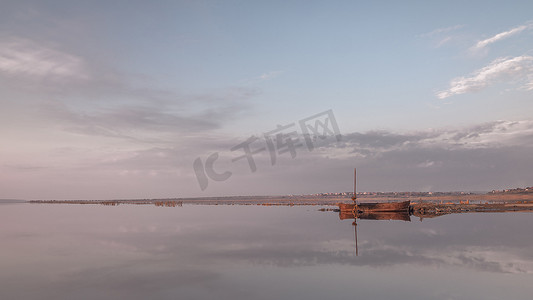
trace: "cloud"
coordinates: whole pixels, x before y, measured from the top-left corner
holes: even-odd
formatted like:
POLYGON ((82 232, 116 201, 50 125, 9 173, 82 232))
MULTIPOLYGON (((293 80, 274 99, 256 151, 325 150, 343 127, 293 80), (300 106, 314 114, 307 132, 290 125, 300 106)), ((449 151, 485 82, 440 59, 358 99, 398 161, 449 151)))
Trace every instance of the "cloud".
POLYGON ((441 28, 438 28, 430 32, 417 35, 417 37, 422 38, 429 39, 433 40, 434 48, 438 48, 450 43, 458 38, 457 35, 452 34, 452 32, 464 27, 464 25, 456 25, 454 26, 445 27, 441 28))
POLYGON ((2 73, 13 76, 24 76, 36 78, 65 78, 86 79, 88 76, 84 61, 79 57, 44 46, 29 40, 10 37, 0 42, 0 74, 2 73))
MULTIPOLYGON (((162 135, 173 135, 187 133, 193 133, 221 128, 226 121, 232 121, 252 107, 251 99, 260 93, 259 89, 247 87, 229 87, 187 94, 168 88, 155 88, 150 86, 150 76, 143 77, 143 84, 136 83, 136 75, 123 73, 97 61, 63 52, 46 45, 27 39, 9 36, 0 40, 0 87, 6 93, 21 93, 21 99, 29 106, 38 108, 38 112, 34 119, 44 123, 52 121, 55 127, 60 127, 67 131, 86 135, 112 137, 149 142, 161 140, 162 135)), ((1 97, 0 103, 13 102, 9 97, 1 97)), ((277 72, 265 73, 264 77, 274 77, 277 72)))
POLYGON ((269 71, 271 72, 264 73, 261 75, 259 77, 260 80, 269 80, 274 78, 278 76, 284 72, 282 71, 269 71))
POLYGON ((159 98, 159 92, 146 90, 140 93, 140 99, 133 98, 125 102, 94 104, 89 111, 73 105, 69 105, 64 101, 46 101, 41 103, 39 117, 53 121, 55 125, 66 131, 91 136, 101 136, 145 143, 174 143, 185 135, 194 135, 198 133, 221 128, 226 121, 233 119, 249 109, 251 105, 246 101, 258 94, 256 90, 243 88, 231 88, 224 90, 203 94, 178 97, 173 101, 170 95, 159 98))
MULTIPOLYGON (((436 95, 439 99, 444 99, 456 95, 482 90, 490 85, 498 82, 516 80, 521 80, 530 78, 533 74, 533 56, 524 55, 523 56, 498 58, 490 63, 489 65, 474 72, 469 77, 458 77, 451 80, 450 87, 446 90, 438 92, 436 95)), ((532 83, 524 83, 523 89, 531 89, 532 83)))
MULTIPOLYGON (((463 128, 451 129, 447 128, 403 133, 384 131, 357 132, 344 134, 340 143, 333 138, 324 140, 323 144, 310 151, 304 147, 297 148, 297 155, 293 158, 288 154, 279 154, 275 163, 271 164, 270 153, 266 150, 252 155, 258 171, 252 173, 246 161, 232 162, 234 158, 240 156, 243 152, 229 152, 228 140, 233 140, 233 146, 246 139, 220 138, 220 147, 214 141, 205 147, 203 153, 220 153, 217 163, 217 171, 230 171, 233 175, 226 182, 210 184, 208 192, 216 194, 226 189, 231 192, 233 186, 239 186, 240 193, 263 194, 271 193, 267 186, 275 185, 278 194, 292 194, 331 191, 345 191, 349 189, 349 178, 354 166, 360 169, 365 178, 362 189, 367 191, 378 190, 422 190, 431 185, 431 191, 456 190, 488 190, 520 180, 531 178, 527 169, 531 166, 529 158, 533 141, 533 121, 524 121, 497 121, 463 128), (511 171, 511 175, 503 179, 498 175, 511 171)), ((265 145, 259 141, 251 147, 256 150, 265 145)), ((199 154, 205 162, 207 154, 199 154)))
POLYGON ((438 167, 439 166, 443 163, 439 162, 438 162, 427 160, 417 165, 417 167, 424 168, 438 167))
MULTIPOLYGON (((17 198, 137 198, 141 195, 148 197, 194 196, 298 194, 349 191, 352 186, 353 167, 357 167, 362 177, 359 186, 361 191, 427 191, 474 190, 479 191, 532 185, 533 120, 497 121, 459 128, 443 128, 411 132, 377 131, 344 133, 340 142, 333 137, 323 140, 311 152, 304 146, 298 148, 293 159, 289 153, 278 153, 275 164, 271 163, 270 152, 266 150, 252 155, 258 168, 252 173, 246 160, 232 161, 244 152, 229 150, 249 137, 210 132, 179 131, 169 124, 149 124, 145 130, 131 123, 120 114, 105 117, 107 122, 95 123, 100 117, 84 119, 83 115, 74 116, 87 122, 73 141, 35 155, 33 159, 23 164, 16 160, 0 167, 14 179, 2 181, 1 187, 8 195, 15 192, 20 177, 36 187, 23 196, 19 190, 17 198), (216 172, 232 171, 232 177, 222 182, 210 181, 208 189, 203 192, 199 188, 193 165, 196 158, 204 160, 215 151, 220 154, 215 166, 216 172), (114 183, 114 190, 105 189, 111 179, 114 183), (90 133, 89 129, 104 130, 105 133, 90 133), (44 166, 29 173, 27 167, 44 166), (100 142, 94 146, 88 142, 95 139, 100 142), (60 189, 61 186, 72 186, 76 189, 60 189), (125 144, 121 142, 128 138, 134 142, 125 144), (114 133, 119 136, 105 136, 114 133)), ((265 146, 264 139, 251 146, 254 150, 265 146)))
POLYGON ((435 36, 438 35, 459 29, 464 27, 465 26, 460 24, 458 25, 450 26, 448 27, 438 28, 430 32, 418 35, 420 37, 426 38, 430 38, 435 36))
POLYGON ((442 38, 440 41, 439 40, 435 46, 437 48, 438 48, 450 42, 453 38, 450 36, 449 36, 442 38))
POLYGON ((533 24, 527 24, 525 25, 521 25, 504 32, 499 33, 487 39, 478 42, 472 47, 471 48, 472 51, 476 51, 482 49, 491 44, 501 40, 517 34, 525 30, 527 30, 533 28, 533 24))
MULTIPOLYGON (((526 120, 520 121, 505 121, 501 120, 457 129, 437 129, 415 132, 399 133, 388 131, 371 131, 364 133, 351 133, 343 135, 342 143, 332 144, 325 147, 325 154, 332 149, 347 149, 351 151, 345 151, 345 157, 358 156, 365 158, 378 158, 387 153, 397 152, 414 152, 424 149, 429 151, 441 149, 454 150, 489 149, 513 146, 527 146, 533 143, 533 121, 526 120)), ((418 167, 438 166, 442 165, 441 160, 426 159, 417 164, 418 167)))

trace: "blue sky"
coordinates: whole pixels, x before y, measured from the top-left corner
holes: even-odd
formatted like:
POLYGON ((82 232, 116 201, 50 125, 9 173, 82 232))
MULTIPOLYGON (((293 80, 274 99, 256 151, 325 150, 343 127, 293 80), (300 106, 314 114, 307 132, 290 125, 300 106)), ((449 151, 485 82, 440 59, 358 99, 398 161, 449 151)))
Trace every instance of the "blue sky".
POLYGON ((0 13, 0 106, 0 198, 127 198, 267 194, 293 194, 351 190, 351 168, 361 168, 361 190, 480 190, 531 185, 533 113, 533 4, 528 1, 428 2, 282 1, 128 1, 2 1, 0 13), (283 152, 273 166, 267 152, 257 154, 258 170, 252 173, 244 160, 231 162, 238 154, 230 149, 253 135, 262 137, 264 133, 331 109, 343 138, 341 142, 331 137, 314 151, 300 150, 295 158, 283 152), (211 182, 202 192, 192 165, 197 157, 203 162, 213 153, 219 153, 216 171, 231 170, 231 179, 211 182))

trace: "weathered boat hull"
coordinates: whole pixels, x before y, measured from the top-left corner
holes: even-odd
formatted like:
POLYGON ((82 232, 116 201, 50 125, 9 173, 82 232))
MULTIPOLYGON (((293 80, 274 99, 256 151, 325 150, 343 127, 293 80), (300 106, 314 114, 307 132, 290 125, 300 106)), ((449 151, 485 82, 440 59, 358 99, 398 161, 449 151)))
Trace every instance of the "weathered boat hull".
POLYGON ((352 212, 357 211, 358 213, 365 212, 400 212, 404 211, 409 212, 410 202, 409 200, 407 201, 399 202, 377 203, 361 203, 356 206, 355 204, 349 204, 339 203, 338 205, 341 212, 352 212))

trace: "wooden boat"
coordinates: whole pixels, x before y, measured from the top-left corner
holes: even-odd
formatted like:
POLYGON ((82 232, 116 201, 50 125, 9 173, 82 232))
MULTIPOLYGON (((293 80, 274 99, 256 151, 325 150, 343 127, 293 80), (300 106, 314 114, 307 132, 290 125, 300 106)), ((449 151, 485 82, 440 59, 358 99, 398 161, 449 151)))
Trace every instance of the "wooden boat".
POLYGON ((370 212, 409 212, 410 202, 409 200, 401 202, 394 202, 372 203, 367 203, 351 204, 339 203, 338 205, 341 212, 355 212, 359 213, 370 212))

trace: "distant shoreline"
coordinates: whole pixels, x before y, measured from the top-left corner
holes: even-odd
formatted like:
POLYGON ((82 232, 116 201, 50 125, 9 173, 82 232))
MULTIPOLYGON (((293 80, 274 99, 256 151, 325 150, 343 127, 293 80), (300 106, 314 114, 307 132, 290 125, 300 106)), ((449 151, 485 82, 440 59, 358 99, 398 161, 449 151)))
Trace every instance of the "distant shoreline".
POLYGON ((30 202, 26 200, 14 199, 0 199, 0 204, 9 203, 23 203, 30 202))
MULTIPOLYGON (((145 205, 168 206, 180 206, 184 204, 225 205, 335 205, 338 203, 349 203, 353 201, 347 196, 330 196, 326 197, 322 196, 308 195, 310 196, 249 196, 227 197, 182 198, 158 199, 134 199, 112 200, 31 200, 26 202, 37 204, 86 204, 117 205, 124 204, 145 205)), ((529 202, 533 202, 533 193, 526 194, 473 194, 455 195, 409 196, 402 195, 392 196, 388 196, 362 195, 357 198, 359 202, 388 202, 409 200, 413 202, 446 203, 474 202, 483 203, 511 203, 523 201, 529 202)))

